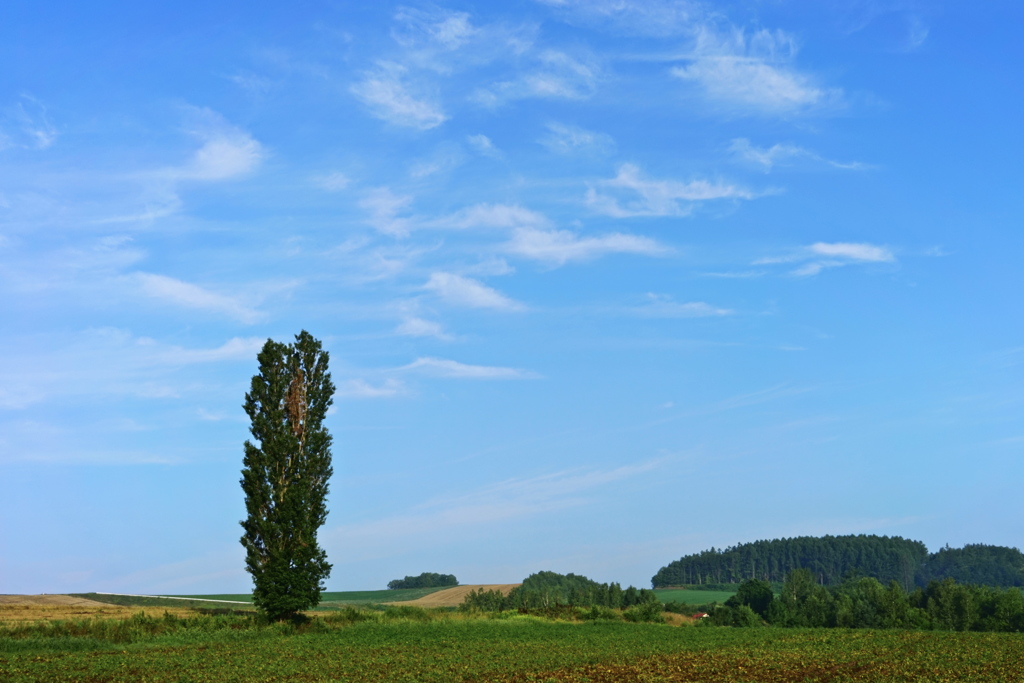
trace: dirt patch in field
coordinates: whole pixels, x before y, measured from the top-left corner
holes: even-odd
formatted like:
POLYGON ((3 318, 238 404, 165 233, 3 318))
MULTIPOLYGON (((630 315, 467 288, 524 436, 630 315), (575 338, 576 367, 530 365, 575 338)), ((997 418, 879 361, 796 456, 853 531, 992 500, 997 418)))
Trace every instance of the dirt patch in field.
POLYGON ((14 625, 20 623, 31 623, 43 621, 70 620, 74 621, 95 618, 115 618, 124 619, 143 611, 150 616, 162 616, 166 611, 182 617, 195 613, 186 608, 140 607, 119 606, 67 595, 0 595, 0 625, 14 625))
POLYGON ((454 607, 460 605, 470 592, 477 589, 492 590, 498 590, 506 595, 515 587, 522 584, 493 584, 489 585, 471 585, 459 586, 435 592, 415 600, 386 603, 394 605, 407 605, 421 607, 454 607))
POLYGON ((67 595, 59 595, 46 594, 42 595, 0 595, 0 606, 17 605, 48 605, 109 607, 104 603, 99 602, 83 598, 75 597, 67 595))

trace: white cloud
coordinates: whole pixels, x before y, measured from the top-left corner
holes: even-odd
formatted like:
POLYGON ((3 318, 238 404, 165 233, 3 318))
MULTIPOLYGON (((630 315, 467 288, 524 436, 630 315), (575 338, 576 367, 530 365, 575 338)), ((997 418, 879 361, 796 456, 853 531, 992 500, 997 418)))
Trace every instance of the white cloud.
POLYGON ((811 78, 793 69, 791 63, 797 51, 795 41, 782 31, 758 30, 749 35, 740 28, 723 33, 706 26, 699 31, 692 54, 686 58, 688 65, 673 67, 669 72, 678 79, 694 83, 701 88, 707 97, 725 104, 768 113, 789 113, 838 104, 842 98, 841 90, 827 89, 815 85, 811 78))
POLYGON ((196 372, 182 372, 185 367, 247 360, 252 362, 265 339, 235 337, 214 348, 190 348, 162 343, 151 338, 134 336, 129 331, 113 328, 88 329, 59 339, 42 337, 6 337, 0 355, 0 408, 20 410, 58 396, 78 397, 93 403, 106 396, 119 395, 153 399, 177 398, 185 391, 198 386, 196 372))
POLYGON ((450 340, 454 337, 446 333, 442 325, 436 322, 417 317, 408 317, 399 324, 396 328, 396 333, 404 336, 419 337, 432 337, 443 340, 450 340))
POLYGON ((481 203, 467 207, 456 212, 425 223, 426 227, 461 230, 483 228, 489 228, 512 229, 522 227, 540 227, 548 225, 549 221, 544 215, 517 205, 481 203))
POLYGON ((193 284, 162 275, 138 272, 131 277, 146 295, 188 308, 192 308, 225 314, 243 323, 252 324, 265 317, 262 313, 242 303, 239 299, 212 292, 193 284))
POLYGON ((665 254, 670 250, 649 238, 621 233, 616 233, 594 237, 581 237, 569 231, 559 230, 539 230, 531 228, 519 228, 514 231, 512 239, 503 246, 508 252, 529 258, 561 265, 569 261, 592 259, 606 254, 625 253, 653 256, 665 254))
POLYGON ((598 68, 592 64, 587 64, 565 53, 554 50, 546 50, 539 53, 536 67, 512 80, 500 82, 475 92, 472 99, 479 104, 489 107, 495 107, 510 101, 532 98, 550 98, 579 100, 589 98, 595 91, 599 76, 598 68))
POLYGON ((392 37, 401 45, 414 50, 430 48, 448 51, 455 51, 467 44, 478 31, 471 23, 469 14, 462 12, 448 11, 440 8, 420 9, 401 6, 395 14, 395 26, 392 31, 392 37))
POLYGON ((398 368, 399 371, 415 371, 438 377, 460 379, 500 380, 513 379, 535 379, 541 377, 536 373, 515 368, 492 366, 470 365, 451 360, 428 357, 421 357, 409 364, 398 368))
POLYGON ((930 32, 930 28, 921 17, 914 15, 909 18, 909 23, 907 36, 904 48, 907 51, 913 51, 921 47, 926 41, 930 32))
POLYGON ((640 216, 681 216, 690 214, 695 202, 723 199, 753 199, 755 195, 748 190, 732 185, 710 182, 706 180, 686 181, 645 179, 637 166, 628 163, 620 166, 616 178, 598 183, 606 192, 600 192, 593 187, 588 190, 587 202, 595 211, 617 218, 640 216))
POLYGON ((411 204, 413 198, 409 196, 401 196, 393 194, 387 186, 370 190, 358 205, 370 213, 368 220, 369 224, 381 233, 398 237, 407 236, 413 224, 411 218, 398 216, 402 211, 411 204))
POLYGON ((474 25, 468 13, 428 6, 419 8, 401 7, 396 13, 391 35, 402 50, 401 63, 445 75, 474 66, 485 64, 504 57, 520 55, 532 46, 534 29, 530 26, 512 27, 502 23, 474 25))
POLYGON ((895 260, 893 253, 887 248, 865 243, 827 243, 819 242, 811 245, 809 249, 812 253, 832 257, 839 257, 856 261, 875 262, 890 262, 895 260))
POLYGON ((0 110, 0 150, 11 147, 19 147, 29 149, 43 150, 52 146, 58 137, 58 131, 50 120, 45 106, 37 98, 23 94, 17 103, 0 110))
POLYGON ((687 302, 683 303, 677 302, 667 295, 648 293, 649 303, 634 309, 635 313, 645 317, 660 318, 680 318, 717 317, 733 315, 735 311, 710 305, 704 302, 687 302))
POLYGON ((842 242, 832 243, 818 242, 800 249, 788 255, 758 259, 755 263, 761 265, 803 263, 789 274, 799 277, 814 276, 826 269, 856 264, 895 262, 896 258, 893 252, 886 247, 864 243, 846 243, 842 242))
POLYGON ((863 170, 871 167, 859 162, 838 162, 826 159, 815 152, 798 146, 785 144, 776 144, 767 148, 760 148, 753 145, 748 139, 738 138, 733 140, 729 148, 730 152, 739 160, 762 167, 766 173, 771 171, 774 166, 783 164, 788 161, 802 158, 812 161, 826 164, 835 168, 847 170, 863 170))
POLYGON ((402 80, 407 68, 400 65, 386 62, 380 64, 378 70, 364 74, 363 79, 351 87, 350 91, 372 111, 373 115, 395 125, 425 130, 434 128, 442 124, 448 118, 437 104, 422 98, 418 99, 410 90, 410 86, 402 80))
POLYGON ((447 143, 441 146, 429 157, 418 160, 411 164, 409 173, 412 178, 419 179, 440 173, 451 171, 463 163, 465 159, 465 153, 459 145, 447 143))
POLYGON ((398 237, 408 236, 413 230, 433 229, 438 230, 513 229, 520 227, 543 227, 551 223, 544 215, 518 205, 481 203, 469 206, 449 214, 431 219, 409 214, 407 210, 414 200, 411 195, 395 195, 387 186, 368 191, 358 205, 369 213, 368 223, 382 233, 398 237))
POLYGON ((502 154, 500 150, 496 148, 491 139, 482 134, 476 134, 467 136, 467 142, 481 155, 493 158, 501 158, 502 154))
POLYGON ((333 172, 325 175, 314 177, 313 181, 316 186, 329 192, 338 192, 344 190, 350 185, 351 179, 346 175, 340 172, 333 172))
POLYGON ((705 14, 701 4, 684 0, 537 0, 542 4, 553 7, 563 16, 571 21, 605 27, 618 34, 664 37, 692 33, 696 24, 705 14))
POLYGON ((511 299, 478 281, 455 274, 443 272, 434 272, 423 288, 435 293, 443 300, 454 305, 475 308, 485 308, 510 311, 519 311, 525 308, 522 304, 511 299))
POLYGON ((189 107, 187 111, 191 120, 191 134, 203 143, 187 164, 165 170, 160 174, 175 180, 221 181, 248 174, 258 166, 265 155, 262 145, 243 130, 231 125, 218 114, 209 109, 189 107))
MULTIPOLYGON (((246 338, 234 337, 218 347, 211 349, 190 349, 174 346, 160 349, 154 354, 154 358, 160 362, 175 365, 186 365, 200 363, 210 363, 233 360, 255 359, 256 355, 265 343, 266 339, 251 337, 246 338)), ((143 346, 157 346, 150 340, 144 338, 139 341, 143 346)))
POLYGON ((257 166, 262 157, 262 148, 258 142, 245 134, 219 135, 207 140, 195 154, 191 165, 181 170, 179 178, 214 181, 227 179, 248 173, 257 166))
POLYGON ((357 378, 341 382, 337 390, 337 395, 341 398, 389 398, 407 393, 407 389, 402 381, 392 378, 388 378, 382 383, 375 386, 362 379, 357 378))
POLYGON ((541 138, 540 143, 553 152, 564 154, 581 151, 606 152, 614 147, 614 141, 609 135, 592 131, 577 126, 551 122, 546 125, 549 132, 547 136, 541 138))

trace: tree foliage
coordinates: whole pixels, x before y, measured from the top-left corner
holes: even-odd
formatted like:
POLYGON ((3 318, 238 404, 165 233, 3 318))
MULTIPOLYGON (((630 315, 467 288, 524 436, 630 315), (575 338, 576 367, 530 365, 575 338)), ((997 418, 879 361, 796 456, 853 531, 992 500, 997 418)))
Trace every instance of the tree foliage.
POLYGON ((425 572, 417 576, 407 576, 403 579, 397 579, 390 581, 387 585, 388 589, 405 589, 418 588, 451 587, 458 586, 458 580, 454 575, 425 572))
MULTIPOLYGON (((626 609, 648 605, 656 605, 660 614, 661 603, 653 591, 630 586, 624 591, 618 583, 602 584, 583 576, 570 573, 564 575, 549 571, 542 571, 531 575, 504 596, 500 591, 478 589, 468 595, 463 604, 466 609, 479 609, 485 611, 498 611, 510 609, 545 609, 563 607, 603 607, 615 609, 626 609)), ((635 614, 646 614, 642 609, 635 614)))
POLYGON ((778 594, 772 598, 763 614, 759 614, 738 594, 724 605, 713 607, 707 625, 730 626, 753 626, 765 623, 783 627, 828 627, 849 628, 1024 632, 1024 596, 1018 588, 1000 589, 996 587, 959 584, 951 578, 931 582, 908 593, 895 580, 886 585, 871 577, 851 578, 834 586, 823 586, 817 583, 812 573, 804 568, 790 573, 778 594))
POLYGON ((783 582, 789 573, 798 569, 808 570, 819 585, 836 585, 854 576, 871 576, 885 583, 896 580, 905 590, 949 577, 962 583, 983 584, 1007 587, 1024 585, 1024 554, 1014 548, 982 545, 968 545, 961 549, 945 548, 931 555, 922 542, 895 537, 867 535, 849 535, 765 540, 741 544, 722 550, 712 549, 683 557, 660 569, 651 580, 654 588, 681 585, 736 584, 748 579, 759 579, 775 584, 783 582))
POLYGON ((316 537, 327 516, 326 499, 331 474, 331 436, 322 423, 332 402, 334 389, 328 369, 328 354, 308 332, 302 331, 291 345, 268 340, 257 357, 259 368, 246 394, 244 408, 251 421, 250 432, 256 443, 246 440, 241 482, 248 517, 240 523, 245 531, 240 541, 246 550, 246 567, 254 582, 253 603, 271 619, 286 618, 318 604, 331 567, 316 537))

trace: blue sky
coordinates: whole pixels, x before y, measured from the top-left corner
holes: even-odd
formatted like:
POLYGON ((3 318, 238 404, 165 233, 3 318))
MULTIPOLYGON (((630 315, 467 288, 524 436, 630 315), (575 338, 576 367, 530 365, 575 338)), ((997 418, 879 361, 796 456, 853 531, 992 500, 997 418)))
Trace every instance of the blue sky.
POLYGON ((975 542, 1021 546, 1020 484, 1024 471, 1024 328, 1020 314, 1023 195, 1021 4, 874 0, 700 2, 657 0, 548 0, 489 3, 32 3, 12 0, 0 9, 0 443, 0 592, 214 592, 247 590, 238 522, 245 514, 238 479, 247 424, 241 405, 260 344, 308 329, 328 348, 338 394, 328 425, 335 438, 331 512, 320 538, 334 566, 330 590, 382 589, 390 579, 426 571, 455 573, 463 583, 512 582, 544 569, 645 586, 658 568, 686 553, 753 540, 807 534, 875 533, 920 539, 931 548, 975 542))

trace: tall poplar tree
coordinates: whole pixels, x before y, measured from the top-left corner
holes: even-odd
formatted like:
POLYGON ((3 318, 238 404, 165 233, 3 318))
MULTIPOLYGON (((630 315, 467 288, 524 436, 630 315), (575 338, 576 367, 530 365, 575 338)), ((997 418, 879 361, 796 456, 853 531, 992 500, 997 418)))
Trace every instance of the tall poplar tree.
POLYGON ((251 421, 250 431, 256 443, 246 440, 241 482, 248 516, 241 524, 245 532, 240 541, 246 549, 246 567, 254 582, 253 603, 272 620, 286 619, 318 604, 331 568, 324 550, 317 544, 317 534, 327 517, 326 500, 331 474, 331 437, 323 423, 335 389, 328 371, 328 356, 319 341, 303 330, 292 345, 268 340, 258 355, 259 373, 252 378, 250 391, 246 393, 244 408, 251 421))

